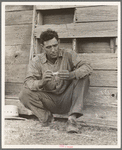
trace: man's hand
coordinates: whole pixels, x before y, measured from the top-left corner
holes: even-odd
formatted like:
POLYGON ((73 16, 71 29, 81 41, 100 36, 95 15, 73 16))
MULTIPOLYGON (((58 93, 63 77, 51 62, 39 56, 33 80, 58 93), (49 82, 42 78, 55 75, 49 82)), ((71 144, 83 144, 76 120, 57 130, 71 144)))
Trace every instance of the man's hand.
POLYGON ((68 70, 63 70, 59 71, 58 76, 61 78, 59 79, 65 80, 69 79, 69 76, 70 74, 68 70))
POLYGON ((48 70, 45 72, 44 73, 42 77, 42 83, 44 86, 47 82, 52 80, 52 75, 53 77, 52 71, 48 70))

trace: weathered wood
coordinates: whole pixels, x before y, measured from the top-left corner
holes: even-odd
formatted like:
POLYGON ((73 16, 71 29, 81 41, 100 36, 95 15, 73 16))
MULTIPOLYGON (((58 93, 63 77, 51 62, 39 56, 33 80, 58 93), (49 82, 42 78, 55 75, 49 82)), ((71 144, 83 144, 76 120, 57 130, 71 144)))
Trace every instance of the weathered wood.
POLYGON ((77 6, 75 5, 36 5, 36 10, 47 10, 52 9, 50 10, 54 9, 58 9, 71 8, 75 8, 77 6))
POLYGON ((60 42, 59 47, 65 49, 72 49, 72 39, 60 39, 60 42))
MULTIPOLYGON (((102 106, 117 106, 117 89, 115 88, 99 87, 90 87, 86 98, 84 101, 84 104, 87 105, 102 106)), ((8 98, 18 98, 18 96, 23 87, 23 83, 5 83, 5 97, 8 98)))
POLYGON ((111 53, 110 46, 110 38, 83 38, 85 39, 81 38, 83 39, 79 39, 77 40, 78 52, 81 53, 111 53))
POLYGON ((93 86, 99 86, 97 87, 104 86, 108 86, 117 87, 117 71, 93 71, 92 75, 90 77, 90 85, 93 86))
POLYGON ((83 53, 84 54, 79 54, 79 58, 80 57, 82 61, 86 61, 87 62, 91 64, 89 65, 91 65, 93 69, 109 70, 116 70, 117 68, 117 56, 116 54, 108 53, 103 54, 97 53, 88 54, 87 52, 87 54, 83 53))
POLYGON ((86 8, 88 7, 82 8, 76 8, 76 17, 75 22, 84 22, 99 21, 105 21, 118 20, 118 6, 116 5, 109 5, 107 6, 101 6, 93 7, 95 6, 90 7, 86 8))
POLYGON ((26 75, 27 65, 28 64, 6 64, 5 69, 5 82, 15 82, 22 83, 23 82, 26 75))
POLYGON ((115 38, 111 38, 110 41, 110 47, 111 53, 114 53, 115 51, 115 38))
POLYGON ((23 11, 15 12, 6 12, 5 15, 5 25, 14 25, 27 24, 31 24, 32 22, 32 15, 33 11, 31 10, 27 11, 23 11))
POLYGON ((6 5, 5 7, 5 11, 15 11, 28 10, 33 10, 33 6, 31 5, 6 5))
POLYGON ((5 46, 5 63, 8 64, 27 64, 29 61, 30 49, 30 45, 18 45, 14 46, 5 46))
POLYGON ((10 83, 6 82, 5 85, 5 97, 10 98, 11 97, 12 98, 16 98, 14 97, 18 98, 19 94, 22 89, 23 85, 23 83, 19 83, 9 82, 10 83))
POLYGON ((37 24, 37 12, 35 10, 35 5, 33 8, 33 20, 32 29, 31 42, 30 55, 30 59, 28 60, 32 60, 36 50, 36 38, 34 36, 34 32, 35 24, 37 24))
MULTIPOLYGON (((90 85, 93 86, 111 86, 116 87, 117 85, 117 71, 94 71, 90 77, 91 83, 90 85)), ((24 81, 25 76, 27 68, 27 64, 6 64, 5 70, 5 74, 6 78, 5 79, 6 82, 18 82, 20 83, 24 81)))
POLYGON ((22 44, 22 45, 26 44, 30 44, 31 42, 31 35, 32 25, 15 25, 11 26, 6 26, 5 29, 5 45, 8 46, 22 44))
MULTIPOLYGON (((98 107, 91 105, 93 106, 86 106, 86 110, 85 108, 83 115, 84 114, 83 116, 78 119, 78 121, 80 121, 86 125, 93 125, 102 126, 106 127, 106 126, 110 127, 117 128, 117 107, 111 107, 107 106, 106 108, 106 106, 98 107)), ((23 105, 19 100, 7 99, 5 101, 5 105, 14 105, 18 106, 19 115, 20 114, 32 115, 33 114, 32 111, 31 111, 23 106, 23 105)), ((65 114, 54 114, 54 117, 62 118, 66 118, 69 117, 65 114)))
MULTIPOLYGON (((52 9, 50 10, 55 9, 65 9, 72 8, 85 7, 92 7, 92 5, 87 5, 89 4, 85 5, 77 5, 79 4, 75 5, 71 5, 67 4, 69 5, 36 5, 36 10, 47 10, 52 9)), ((95 6, 97 6, 96 4, 95 6)), ((98 6, 99 6, 99 5, 98 4, 98 6)))
POLYGON ((114 22, 97 22, 83 23, 73 24, 75 23, 70 24, 54 25, 47 25, 37 26, 37 28, 35 28, 35 36, 38 38, 40 38, 40 33, 41 35, 42 31, 47 30, 49 28, 54 30, 58 32, 59 36, 59 38, 78 38, 95 37, 116 37, 117 35, 117 21, 112 21, 114 22))
MULTIPOLYGON (((102 127, 113 128, 117 129, 117 118, 115 118, 111 120, 110 118, 108 119, 99 118, 95 118, 91 117, 93 118, 88 117, 84 116, 86 117, 83 116, 77 119, 77 120, 81 125, 86 126, 95 126, 102 127)), ((66 118, 64 119, 68 118, 68 115, 66 115, 62 114, 64 115, 54 114, 54 117, 57 118, 66 118)))
POLYGON ((64 24, 73 23, 74 11, 69 9, 65 9, 61 10, 50 10, 44 11, 42 12, 43 16, 43 24, 58 24, 56 25, 64 24))

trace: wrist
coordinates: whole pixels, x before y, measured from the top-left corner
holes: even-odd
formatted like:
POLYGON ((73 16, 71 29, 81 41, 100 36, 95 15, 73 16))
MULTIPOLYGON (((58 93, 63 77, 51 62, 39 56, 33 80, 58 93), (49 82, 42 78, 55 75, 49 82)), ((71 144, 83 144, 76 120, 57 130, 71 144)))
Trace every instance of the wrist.
POLYGON ((75 79, 76 78, 75 73, 74 71, 70 72, 69 73, 69 77, 70 81, 71 79, 75 79))

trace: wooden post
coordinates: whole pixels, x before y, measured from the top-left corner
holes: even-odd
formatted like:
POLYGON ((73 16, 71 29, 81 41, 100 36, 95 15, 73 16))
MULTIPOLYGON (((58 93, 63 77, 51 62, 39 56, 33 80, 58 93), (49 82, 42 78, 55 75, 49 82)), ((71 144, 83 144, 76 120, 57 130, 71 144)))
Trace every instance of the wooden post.
MULTIPOLYGON (((43 25, 43 17, 41 12, 39 11, 37 11, 37 25, 43 25)), ((39 39, 36 38, 36 54, 41 53, 42 52, 39 39)))
POLYGON ((77 53, 77 41, 78 40, 74 39, 72 41, 72 47, 73 51, 76 51, 77 53))
POLYGON ((111 53, 115 53, 115 38, 111 38, 110 41, 110 49, 111 53))
MULTIPOLYGON (((77 53, 77 39, 75 37, 72 41, 72 47, 73 51, 76 51, 77 53)), ((74 16, 73 21, 75 24, 76 20, 76 7, 74 11, 74 16)))
POLYGON ((36 41, 35 40, 34 34, 34 30, 36 22, 36 17, 35 6, 33 6, 33 18, 32 31, 31 42, 30 53, 30 57, 29 61, 32 60, 35 52, 36 41))
POLYGON ((118 49, 118 38, 116 38, 115 41, 115 53, 117 53, 118 49))

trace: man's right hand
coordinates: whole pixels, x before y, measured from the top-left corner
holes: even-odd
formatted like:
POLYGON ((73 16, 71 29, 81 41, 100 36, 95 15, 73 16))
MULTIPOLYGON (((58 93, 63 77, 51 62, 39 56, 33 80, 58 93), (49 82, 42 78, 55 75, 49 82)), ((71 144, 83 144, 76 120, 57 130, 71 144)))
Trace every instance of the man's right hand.
POLYGON ((53 74, 51 70, 48 70, 45 72, 44 73, 42 76, 42 82, 44 86, 47 82, 52 80, 52 78, 53 74))
POLYGON ((53 71, 48 70, 45 72, 44 73, 42 76, 42 79, 40 80, 38 84, 40 89, 41 88, 47 83, 47 82, 52 80, 53 73, 51 72, 53 71))

